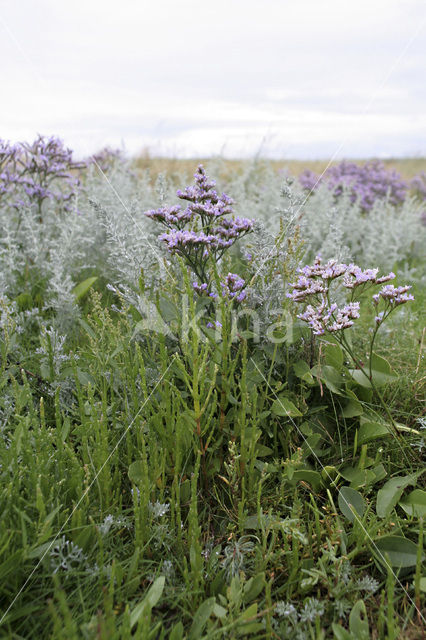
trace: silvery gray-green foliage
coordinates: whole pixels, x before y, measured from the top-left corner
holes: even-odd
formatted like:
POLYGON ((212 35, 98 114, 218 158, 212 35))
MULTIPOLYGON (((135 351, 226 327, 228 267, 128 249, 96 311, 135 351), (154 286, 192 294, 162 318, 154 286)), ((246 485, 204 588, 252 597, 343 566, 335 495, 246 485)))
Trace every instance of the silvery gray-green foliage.
MULTIPOLYGON (((224 186, 236 201, 236 209, 239 215, 249 216, 264 224, 263 228, 275 237, 280 231, 280 220, 284 219, 284 225, 292 224, 287 229, 290 234, 296 224, 300 224, 303 238, 306 244, 306 261, 320 252, 325 259, 333 257, 345 261, 354 261, 360 264, 373 264, 384 271, 389 270, 398 262, 400 272, 421 255, 426 237, 426 230, 421 221, 421 204, 413 198, 407 197, 404 203, 396 207, 388 201, 377 201, 369 213, 365 213, 358 202, 352 203, 350 190, 344 191, 337 201, 326 185, 322 185, 308 196, 298 183, 287 176, 274 171, 272 167, 254 161, 244 166, 242 172, 231 176, 224 186)), ((409 271, 410 275, 416 277, 422 275, 409 271)), ((269 249, 265 247, 264 255, 268 255, 269 249)))
POLYGON ((274 170, 271 164, 257 159, 244 163, 240 171, 226 175, 223 159, 207 163, 208 173, 217 180, 218 185, 232 197, 235 202, 234 208, 237 216, 248 217, 264 223, 269 232, 273 235, 278 233, 283 206, 281 190, 287 184, 287 176, 274 170))
POLYGON ((358 203, 351 203, 349 192, 344 193, 336 202, 331 192, 326 186, 322 186, 310 196, 304 206, 301 220, 302 232, 309 248, 309 258, 320 252, 325 259, 334 257, 348 261, 352 260, 363 265, 372 264, 387 272, 398 263, 402 266, 420 257, 426 236, 426 230, 421 223, 420 206, 413 198, 407 198, 403 204, 396 207, 387 202, 377 202, 368 213, 364 213, 358 203))
POLYGON ((102 273, 110 282, 136 287, 142 268, 148 279, 158 272, 164 272, 164 253, 157 240, 157 230, 144 215, 144 211, 148 208, 161 205, 171 194, 171 185, 164 176, 159 176, 155 184, 152 183, 147 172, 136 178, 129 166, 121 162, 116 164, 113 170, 106 175, 100 172, 97 167, 93 167, 89 176, 86 188, 88 199, 84 207, 84 212, 89 218, 94 216, 94 225, 95 229, 93 249, 102 265, 102 273))

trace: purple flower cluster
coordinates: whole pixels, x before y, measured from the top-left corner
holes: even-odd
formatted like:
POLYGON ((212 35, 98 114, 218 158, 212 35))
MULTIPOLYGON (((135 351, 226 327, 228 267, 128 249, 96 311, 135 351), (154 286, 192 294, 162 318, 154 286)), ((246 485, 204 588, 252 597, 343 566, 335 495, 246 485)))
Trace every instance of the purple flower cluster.
MULTIPOLYGON (((300 274, 296 282, 292 283, 293 291, 286 296, 295 302, 302 303, 311 300, 316 304, 308 304, 304 312, 296 316, 309 324, 315 335, 322 335, 327 331, 333 333, 351 327, 360 314, 360 303, 352 300, 342 308, 338 308, 337 304, 330 302, 330 291, 331 283, 336 279, 342 277, 340 282, 341 286, 352 291, 352 298, 358 286, 364 292, 366 285, 372 286, 385 283, 395 278, 393 271, 385 276, 377 277, 378 269, 369 269, 363 270, 358 266, 352 263, 348 265, 332 260, 322 265, 321 257, 317 256, 313 264, 299 269, 300 274)), ((396 288, 392 285, 385 285, 379 292, 373 296, 373 302, 376 307, 382 298, 387 304, 385 311, 376 317, 376 323, 380 323, 389 313, 391 309, 414 298, 406 293, 412 287, 408 286, 396 288)))
POLYGON ((43 201, 49 200, 59 205, 64 210, 68 212, 71 208, 71 204, 77 193, 80 182, 77 172, 84 167, 84 163, 75 163, 72 158, 72 151, 64 147, 62 141, 55 137, 46 138, 40 135, 32 144, 22 143, 13 146, 6 142, 0 142, 0 197, 5 195, 13 207, 18 208, 24 205, 35 205, 41 222, 43 201))
POLYGON ((404 202, 409 186, 395 170, 387 170, 381 162, 371 161, 361 165, 351 162, 343 161, 337 165, 329 167, 321 177, 309 170, 305 170, 300 176, 299 180, 303 188, 310 191, 314 190, 324 181, 337 199, 345 190, 349 190, 351 202, 359 202, 361 207, 365 211, 370 211, 377 200, 382 200, 388 197, 391 204, 398 205, 404 202))
MULTIPOLYGON (((422 172, 414 177, 410 183, 412 191, 417 198, 422 202, 426 202, 426 173, 422 172)), ((421 215, 421 221, 423 225, 426 225, 426 210, 424 210, 421 215)))
POLYGON ((121 149, 114 149, 109 147, 105 147, 95 154, 94 154, 87 159, 87 164, 94 164, 99 167, 102 172, 106 173, 112 169, 117 162, 124 161, 123 153, 121 149))
MULTIPOLYGON (((239 239, 253 230, 253 221, 245 218, 235 217, 227 218, 226 215, 233 213, 232 205, 234 201, 223 192, 220 196, 215 189, 215 182, 209 179, 202 165, 199 165, 194 177, 195 184, 177 192, 178 198, 188 203, 184 209, 181 205, 160 208, 145 212, 146 216, 160 223, 167 228, 167 232, 160 235, 159 239, 165 243, 169 252, 181 256, 191 268, 201 282, 210 287, 206 273, 208 263, 211 258, 217 263, 221 258, 224 252, 229 248, 239 239)), ((236 293, 233 289, 229 289, 230 293, 236 293)))
POLYGON ((308 306, 303 314, 299 314, 297 317, 308 323, 315 335, 322 335, 327 331, 333 333, 350 327, 354 324, 353 320, 359 318, 359 310, 360 306, 359 302, 351 302, 340 309, 335 302, 328 307, 325 299, 319 306, 315 308, 311 305, 308 306))
POLYGON ((426 201, 426 172, 422 172, 415 177, 410 181, 410 186, 415 195, 422 201, 426 201))
POLYGON ((199 284, 198 282, 194 281, 192 284, 194 291, 199 295, 204 295, 209 297, 213 299, 217 299, 217 294, 213 292, 209 291, 209 285, 206 283, 199 284))
POLYGON ((228 273, 226 277, 224 282, 221 283, 222 292, 222 296, 225 298, 234 299, 238 302, 242 302, 246 297, 246 292, 244 289, 245 285, 245 281, 237 274, 232 273, 228 273))

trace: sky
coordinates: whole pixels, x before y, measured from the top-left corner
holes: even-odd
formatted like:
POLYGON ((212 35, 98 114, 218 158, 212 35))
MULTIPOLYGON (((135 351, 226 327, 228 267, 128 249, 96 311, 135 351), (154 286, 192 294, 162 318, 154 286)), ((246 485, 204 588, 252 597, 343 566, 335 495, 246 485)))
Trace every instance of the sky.
POLYGON ((123 147, 131 156, 148 150, 150 154, 183 157, 222 155, 229 157, 253 157, 256 153, 270 158, 323 159, 350 157, 426 156, 426 3, 422 0, 201 0, 73 0, 69 4, 51 0, 0 0, 0 56, 1 64, 0 137, 13 141, 33 140, 37 134, 58 135, 82 157, 108 146, 123 147))

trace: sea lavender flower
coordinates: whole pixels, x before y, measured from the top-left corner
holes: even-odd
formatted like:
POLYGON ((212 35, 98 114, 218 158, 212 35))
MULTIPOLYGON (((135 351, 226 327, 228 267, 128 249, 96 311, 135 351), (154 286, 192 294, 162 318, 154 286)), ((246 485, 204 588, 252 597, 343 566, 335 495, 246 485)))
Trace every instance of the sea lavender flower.
MULTIPOLYGON (((182 257, 198 279, 193 285, 194 291, 200 295, 208 295, 212 298, 218 297, 212 286, 213 275, 208 276, 208 265, 210 260, 219 263, 224 253, 239 239, 253 230, 254 222, 246 218, 234 217, 227 218, 226 215, 233 213, 233 200, 225 194, 219 195, 215 189, 215 182, 210 180, 206 174, 203 166, 199 165, 194 177, 195 184, 177 192, 178 198, 189 203, 185 209, 178 205, 146 211, 145 215, 166 227, 167 231, 159 236, 160 241, 164 242, 170 254, 182 257)), ((241 303, 246 294, 242 289, 245 284, 239 285, 231 279, 228 283, 229 276, 234 274, 229 274, 222 284, 222 294, 229 298, 234 298, 241 303)))
POLYGON ((411 188, 417 198, 422 201, 426 201, 426 172, 422 172, 417 175, 411 180, 410 185, 411 188))
POLYGON ((76 196, 80 183, 78 172, 86 164, 74 162, 72 158, 72 151, 64 147, 61 140, 53 136, 49 138, 40 135, 32 144, 22 143, 14 146, 4 142, 0 142, 0 196, 8 196, 11 206, 18 210, 24 205, 35 205, 38 213, 38 219, 42 222, 42 212, 43 204, 47 199, 65 211, 69 211, 72 203, 76 196))
MULTIPOLYGON (((334 260, 330 260, 326 264, 322 264, 321 256, 317 256, 312 265, 307 265, 299 269, 298 280, 291 284, 294 290, 285 295, 296 303, 310 302, 303 313, 298 314, 298 318, 308 323, 315 335, 323 335, 327 332, 335 333, 353 326, 355 320, 360 317, 360 303, 353 300, 353 295, 358 287, 372 286, 385 283, 394 278, 395 274, 391 272, 384 276, 378 277, 378 268, 362 270, 359 266, 352 263, 348 265, 338 263, 334 260), (338 308, 337 303, 330 303, 330 290, 332 283, 342 277, 339 283, 343 287, 352 291, 352 299, 342 308, 338 308)), ((394 307, 414 299, 412 295, 406 293, 411 286, 397 287, 386 283, 378 293, 373 295, 373 303, 377 307, 381 299, 385 300, 388 305, 386 313, 380 313, 375 317, 376 326, 380 325, 390 312, 390 307, 394 307)))
POLYGON ((382 200, 388 197, 390 203, 396 206, 404 202, 409 186, 395 170, 388 170, 382 163, 375 161, 368 162, 363 165, 344 161, 338 164, 328 168, 321 177, 309 170, 304 171, 299 178, 302 187, 308 191, 312 191, 324 182, 332 192, 337 200, 345 191, 349 192, 351 202, 358 202, 363 210, 367 212, 371 210, 377 200, 382 200))
POLYGON ((238 303, 244 300, 246 296, 246 292, 243 290, 245 286, 245 281, 237 274, 232 273, 228 273, 226 277, 224 282, 221 282, 222 294, 223 298, 235 299, 238 303))
POLYGON ((114 149, 110 147, 105 147, 99 151, 88 158, 86 161, 87 165, 94 164, 104 173, 108 172, 118 163, 122 163, 125 161, 122 149, 114 149))
POLYGON ((414 300, 414 296, 410 294, 407 295, 407 293, 412 287, 409 285, 396 287, 393 285, 385 285, 373 298, 374 303, 378 302, 380 297, 384 300, 393 305, 399 305, 405 303, 409 301, 414 300))

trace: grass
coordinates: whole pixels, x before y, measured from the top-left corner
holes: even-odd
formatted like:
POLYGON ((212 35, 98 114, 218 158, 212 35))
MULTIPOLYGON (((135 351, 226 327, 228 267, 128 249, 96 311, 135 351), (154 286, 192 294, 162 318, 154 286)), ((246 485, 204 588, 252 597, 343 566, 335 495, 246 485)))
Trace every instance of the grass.
MULTIPOLYGON (((149 169, 153 176, 163 173, 173 176, 189 175, 193 173, 194 167, 201 163, 207 164, 210 158, 196 158, 184 159, 165 157, 151 157, 148 151, 134 158, 134 165, 141 170, 149 169)), ((292 175, 297 176, 305 169, 309 169, 319 174, 323 172, 329 164, 329 160, 294 160, 290 159, 270 160, 259 158, 258 163, 272 166, 275 171, 286 170, 292 175)), ((426 172, 426 158, 418 157, 406 158, 379 158, 387 169, 393 169, 400 173, 404 179, 410 180, 421 172, 426 172)), ((228 172, 240 172, 251 160, 244 161, 237 159, 221 159, 224 174, 228 172)), ((354 162, 362 164, 371 159, 355 159, 354 162)), ((335 165, 341 161, 336 159, 330 164, 335 165)))
MULTIPOLYGON (((249 317, 241 317, 236 335, 232 338, 233 305, 217 302, 222 328, 216 337, 200 317, 204 302, 194 299, 187 265, 175 260, 160 285, 150 287, 148 274, 141 274, 139 295, 147 296, 173 336, 147 330, 141 311, 124 297, 107 289, 101 277, 79 301, 81 317, 62 341, 55 331, 28 325, 11 302, 2 298, 0 382, 1 439, 0 460, 0 631, 4 638, 113 639, 213 639, 230 638, 371 639, 423 638, 424 620, 423 520, 425 507, 423 413, 424 292, 417 286, 415 303, 395 311, 379 340, 381 393, 398 426, 394 433, 378 396, 369 386, 352 380, 346 355, 335 342, 315 338, 297 321, 296 311, 280 289, 280 312, 293 329, 278 343, 254 339, 249 317)), ((266 272, 254 279, 258 294, 272 286, 278 272, 284 284, 294 280, 299 239, 296 231, 281 240, 287 250, 268 263, 266 272)), ((193 171, 194 162, 141 158, 136 165, 153 173, 193 171)), ((361 361, 367 360, 371 319, 366 313, 353 333, 352 345, 361 361)), ((237 253, 225 257, 224 271, 238 270, 248 282, 260 265, 245 264, 237 253)), ((45 328, 55 320, 45 309, 45 328)))

